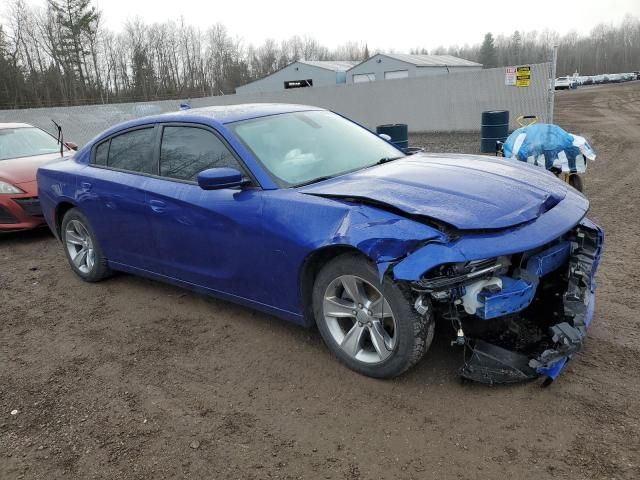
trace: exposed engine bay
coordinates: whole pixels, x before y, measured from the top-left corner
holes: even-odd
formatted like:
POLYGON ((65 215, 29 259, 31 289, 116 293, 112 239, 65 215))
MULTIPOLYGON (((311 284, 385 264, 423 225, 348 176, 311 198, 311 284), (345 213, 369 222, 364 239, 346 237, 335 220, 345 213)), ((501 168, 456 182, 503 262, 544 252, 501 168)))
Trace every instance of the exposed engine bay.
POLYGON ((464 347, 465 359, 460 371, 462 378, 489 384, 518 382, 546 376, 545 385, 555 379, 571 356, 582 349, 587 328, 593 315, 595 282, 594 276, 603 244, 603 233, 594 223, 584 222, 554 241, 534 250, 510 255, 464 262, 444 264, 430 270, 420 280, 410 283, 415 296, 415 310, 426 315, 430 304, 437 321, 450 323, 456 335, 452 344, 464 347))

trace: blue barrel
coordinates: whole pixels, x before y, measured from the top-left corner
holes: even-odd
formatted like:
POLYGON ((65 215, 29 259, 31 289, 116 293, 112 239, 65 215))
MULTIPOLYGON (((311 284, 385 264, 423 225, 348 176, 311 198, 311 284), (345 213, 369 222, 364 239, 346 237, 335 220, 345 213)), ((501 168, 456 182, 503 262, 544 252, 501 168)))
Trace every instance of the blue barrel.
POLYGON ((504 142, 508 136, 509 120, 509 111, 503 110, 495 110, 482 112, 481 123, 481 153, 496 153, 496 143, 499 141, 504 142))
POLYGON ((395 146, 404 151, 408 148, 408 128, 407 124, 389 124, 385 125, 380 125, 376 127, 376 134, 385 134, 391 136, 391 141, 395 146))

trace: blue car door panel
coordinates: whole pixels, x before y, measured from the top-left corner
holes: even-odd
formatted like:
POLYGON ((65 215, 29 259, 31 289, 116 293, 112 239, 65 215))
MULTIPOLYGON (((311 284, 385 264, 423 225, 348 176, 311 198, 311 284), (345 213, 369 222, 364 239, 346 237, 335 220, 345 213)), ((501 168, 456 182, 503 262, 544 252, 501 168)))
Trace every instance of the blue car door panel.
POLYGON ((106 256, 111 261, 143 269, 148 269, 152 266, 154 254, 153 244, 148 217, 145 192, 147 183, 151 178, 134 174, 107 170, 99 168, 92 168, 91 191, 95 199, 90 215, 103 219, 99 222, 94 222, 94 227, 106 256))
POLYGON ((150 230, 146 200, 146 186, 158 169, 154 157, 157 129, 152 126, 143 128, 132 130, 108 139, 97 146, 93 164, 86 168, 78 184, 80 203, 80 208, 91 218, 101 219, 92 223, 107 258, 112 262, 146 270, 151 269, 156 255, 150 230))
POLYGON ((148 216, 155 245, 158 251, 157 264, 154 268, 160 274, 211 289, 243 297, 255 295, 255 286, 251 280, 252 273, 260 259, 259 248, 261 235, 261 190, 224 189, 211 191, 202 190, 198 185, 189 184, 162 179, 152 179, 147 185, 147 202, 148 216))
POLYGON ((194 181, 198 173, 208 168, 227 167, 242 169, 241 164, 227 145, 212 130, 189 125, 164 125, 159 155, 159 168, 160 176, 150 179, 146 185, 146 207, 154 243, 158 253, 154 270, 162 275, 227 294, 262 301, 266 299, 264 292, 252 280, 253 273, 261 261, 262 214, 262 190, 253 187, 204 190, 194 181))

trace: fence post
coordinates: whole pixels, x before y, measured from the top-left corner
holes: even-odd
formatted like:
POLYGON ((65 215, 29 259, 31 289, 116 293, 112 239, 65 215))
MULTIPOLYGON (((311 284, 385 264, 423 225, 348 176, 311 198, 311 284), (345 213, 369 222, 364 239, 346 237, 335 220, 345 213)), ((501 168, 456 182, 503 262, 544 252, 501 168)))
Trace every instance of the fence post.
POLYGON ((555 84, 558 48, 557 44, 553 46, 551 68, 551 72, 550 79, 548 87, 548 94, 547 117, 547 123, 553 123, 554 111, 555 84))

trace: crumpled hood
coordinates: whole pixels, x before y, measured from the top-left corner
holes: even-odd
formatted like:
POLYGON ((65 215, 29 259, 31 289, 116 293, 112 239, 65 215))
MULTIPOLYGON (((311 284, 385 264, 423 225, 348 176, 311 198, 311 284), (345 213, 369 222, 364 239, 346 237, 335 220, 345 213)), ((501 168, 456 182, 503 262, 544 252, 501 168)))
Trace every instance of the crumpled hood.
MULTIPOLYGON (((23 183, 35 181, 38 168, 52 161, 61 159, 60 152, 19 158, 15 159, 0 160, 0 179, 7 181, 15 185, 23 183)), ((65 158, 69 158, 74 152, 65 152, 65 158)))
POLYGON ((426 216, 449 224, 459 229, 496 229, 505 228, 533 220, 565 198, 569 187, 541 168, 490 157, 452 154, 417 154, 405 158, 300 188, 301 193, 330 197, 359 199, 388 205, 412 215, 426 216))

